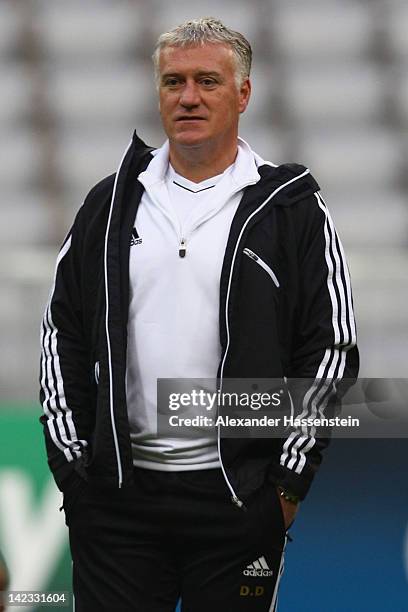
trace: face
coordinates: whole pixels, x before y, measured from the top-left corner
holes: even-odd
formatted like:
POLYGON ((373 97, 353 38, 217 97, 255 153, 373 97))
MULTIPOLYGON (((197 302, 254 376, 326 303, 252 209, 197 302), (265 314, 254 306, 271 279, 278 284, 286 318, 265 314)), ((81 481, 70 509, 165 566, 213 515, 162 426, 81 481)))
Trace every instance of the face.
POLYGON ((216 142, 222 146, 236 142, 239 116, 247 107, 250 94, 250 82, 247 78, 239 89, 235 80, 235 62, 232 49, 223 44, 207 44, 202 46, 188 47, 165 47, 160 54, 160 110, 163 126, 171 146, 190 147, 199 147, 206 143, 216 142))

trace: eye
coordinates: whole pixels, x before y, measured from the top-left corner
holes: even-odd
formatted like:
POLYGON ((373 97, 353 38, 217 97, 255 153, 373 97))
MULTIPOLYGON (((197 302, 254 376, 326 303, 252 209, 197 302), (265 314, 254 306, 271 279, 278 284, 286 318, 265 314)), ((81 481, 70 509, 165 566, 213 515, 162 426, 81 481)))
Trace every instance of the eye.
POLYGON ((170 77, 166 79, 165 78, 164 85, 170 87, 174 87, 178 85, 179 84, 179 80, 175 77, 170 77))
POLYGON ((213 79, 208 77, 201 79, 201 84, 202 84, 207 87, 212 86, 216 84, 216 81, 213 79))

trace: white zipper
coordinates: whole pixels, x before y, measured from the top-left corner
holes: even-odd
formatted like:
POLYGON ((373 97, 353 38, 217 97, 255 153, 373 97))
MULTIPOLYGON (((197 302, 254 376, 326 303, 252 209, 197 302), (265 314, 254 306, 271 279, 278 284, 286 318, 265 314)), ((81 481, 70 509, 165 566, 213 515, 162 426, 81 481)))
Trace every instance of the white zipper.
MULTIPOLYGON (((275 195, 288 185, 305 176, 311 172, 308 168, 306 171, 283 184, 273 191, 266 199, 246 220, 242 227, 236 243, 231 264, 225 307, 225 311, 227 338, 227 344, 221 365, 220 378, 220 394, 222 393, 223 377, 224 368, 230 344, 230 334, 228 316, 228 309, 231 285, 233 269, 239 244, 246 227, 250 221, 275 195)), ((218 426, 217 438, 218 444, 218 453, 221 467, 226 483, 232 494, 232 501, 239 507, 245 507, 243 503, 236 494, 234 489, 229 481, 222 461, 220 443, 220 423, 218 426)))
POLYGON ((261 267, 266 271, 273 281, 275 285, 279 288, 280 285, 278 280, 275 274, 268 264, 261 258, 251 250, 247 248, 243 248, 243 253, 245 254, 258 264, 261 267))
POLYGON ((99 383, 99 373, 100 369, 99 362, 98 360, 96 363, 95 361, 94 371, 95 381, 98 386, 99 383))
MULTIPOLYGON (((239 508, 245 508, 243 501, 238 498, 233 487, 230 483, 223 464, 221 456, 220 439, 220 425, 218 425, 217 438, 217 447, 220 464, 223 475, 227 485, 230 490, 232 495, 231 499, 234 504, 239 508)), ((222 388, 220 387, 220 393, 222 388)))
POLYGON ((114 415, 113 377, 113 373, 111 349, 111 343, 109 329, 109 297, 108 274, 107 260, 108 246, 108 240, 113 209, 116 192, 117 184, 121 168, 125 158, 132 144, 131 140, 120 162, 115 178, 109 213, 105 235, 104 254, 104 274, 106 310, 105 315, 105 330, 107 343, 108 357, 109 389, 109 395, 110 413, 112 430, 118 471, 118 488, 122 488, 123 480, 123 474, 117 433, 114 415))

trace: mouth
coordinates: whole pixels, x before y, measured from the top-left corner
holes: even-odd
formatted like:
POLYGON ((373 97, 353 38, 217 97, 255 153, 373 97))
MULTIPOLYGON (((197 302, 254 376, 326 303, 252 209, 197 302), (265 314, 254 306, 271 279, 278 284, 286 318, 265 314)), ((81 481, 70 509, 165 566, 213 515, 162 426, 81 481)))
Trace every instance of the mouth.
POLYGON ((181 116, 176 119, 176 122, 189 122, 202 121, 206 120, 202 117, 198 116, 181 116))

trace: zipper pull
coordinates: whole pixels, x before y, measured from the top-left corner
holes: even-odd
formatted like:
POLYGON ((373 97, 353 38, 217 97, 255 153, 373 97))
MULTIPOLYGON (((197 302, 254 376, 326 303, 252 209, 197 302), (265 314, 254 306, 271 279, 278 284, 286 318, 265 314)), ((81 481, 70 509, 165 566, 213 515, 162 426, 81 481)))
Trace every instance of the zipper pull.
POLYGON ((247 507, 245 505, 237 496, 233 495, 231 498, 232 503, 234 504, 239 508, 246 512, 247 511, 247 507))
POLYGON ((243 252, 246 254, 255 261, 257 261, 259 258, 254 252, 247 248, 244 248, 243 252))
POLYGON ((182 258, 184 258, 186 254, 186 241, 183 237, 180 242, 179 252, 179 256, 182 258))

